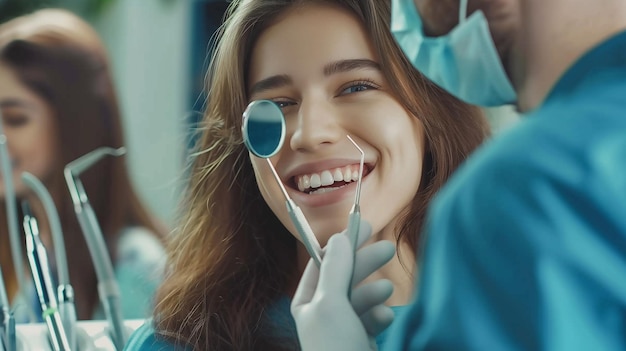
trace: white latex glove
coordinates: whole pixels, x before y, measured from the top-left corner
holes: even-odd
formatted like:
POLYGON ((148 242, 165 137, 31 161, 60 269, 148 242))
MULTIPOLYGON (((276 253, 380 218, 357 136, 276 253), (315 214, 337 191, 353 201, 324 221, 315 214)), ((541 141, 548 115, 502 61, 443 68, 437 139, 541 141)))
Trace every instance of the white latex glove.
MULTIPOLYGON (((391 296, 393 287, 390 281, 383 279, 359 286, 352 291, 351 299, 347 298, 351 280, 355 287, 364 279, 391 259, 395 253, 394 245, 388 241, 379 241, 358 250, 355 259, 348 237, 342 232, 331 237, 326 247, 320 271, 311 259, 304 272, 291 305, 291 311, 295 320, 302 350, 351 351, 377 350, 374 337, 388 326, 393 320, 393 311, 383 303, 391 296), (351 277, 353 264, 355 268, 353 277, 351 277)), ((371 225, 361 220, 359 234, 359 242, 365 242, 371 234, 371 225)))

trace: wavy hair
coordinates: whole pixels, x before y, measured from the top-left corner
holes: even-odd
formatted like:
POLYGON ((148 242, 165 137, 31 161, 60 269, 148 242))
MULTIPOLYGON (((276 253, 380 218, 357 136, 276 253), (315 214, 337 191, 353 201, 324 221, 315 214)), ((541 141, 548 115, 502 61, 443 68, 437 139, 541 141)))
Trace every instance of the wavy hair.
POLYGON ((480 109, 461 102, 422 77, 405 57, 390 33, 390 0, 245 0, 232 2, 220 31, 207 78, 208 103, 201 126, 202 134, 193 160, 190 180, 182 208, 181 222, 168 246, 168 274, 157 295, 157 303, 154 316, 157 333, 167 339, 202 350, 267 350, 298 349, 297 340, 292 343, 276 342, 265 332, 263 314, 270 304, 297 284, 299 276, 296 266, 296 240, 283 226, 264 201, 257 187, 252 167, 241 134, 241 116, 247 104, 246 84, 251 52, 258 36, 282 13, 290 8, 314 1, 339 5, 357 17, 364 25, 380 60, 382 69, 396 97, 407 110, 423 122, 427 147, 420 187, 397 232, 397 240, 408 244, 417 251, 425 211, 429 201, 454 170, 488 135, 488 127, 480 109))

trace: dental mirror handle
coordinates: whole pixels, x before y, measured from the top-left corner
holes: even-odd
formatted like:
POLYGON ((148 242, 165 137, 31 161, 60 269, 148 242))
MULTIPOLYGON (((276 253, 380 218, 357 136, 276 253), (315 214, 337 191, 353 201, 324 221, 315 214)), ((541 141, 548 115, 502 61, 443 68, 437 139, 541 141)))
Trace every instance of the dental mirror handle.
POLYGON ((305 247, 315 262, 318 268, 321 266, 321 249, 311 227, 305 217, 300 208, 291 200, 287 200, 286 204, 287 206, 288 212, 291 217, 292 221, 300 235, 305 247))

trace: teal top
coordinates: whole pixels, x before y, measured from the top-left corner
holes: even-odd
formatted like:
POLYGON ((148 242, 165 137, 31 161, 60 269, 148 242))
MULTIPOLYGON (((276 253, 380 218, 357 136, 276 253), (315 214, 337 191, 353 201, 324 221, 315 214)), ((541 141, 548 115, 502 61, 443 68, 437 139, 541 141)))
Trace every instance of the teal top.
MULTIPOLYGON (((128 227, 123 230, 118 241, 117 250, 117 261, 114 265, 114 272, 120 291, 120 305, 122 313, 124 319, 140 319, 147 318, 152 313, 152 302, 154 293, 162 280, 165 258, 164 248, 158 239, 148 230, 142 227, 128 227)), ((31 306, 35 311, 35 318, 40 317, 41 309, 31 280, 28 281, 32 284, 26 287, 24 296, 17 296, 14 304, 15 318, 18 323, 25 323, 29 321, 28 309, 24 306, 31 306)), ((101 305, 97 306, 92 319, 97 320, 106 319, 101 305)), ((49 259, 54 259, 53 255, 49 255, 49 259)), ((34 322, 40 322, 43 320, 39 319, 34 322)))
MULTIPOLYGON (((277 339, 283 339, 292 342, 297 338, 296 326, 290 311, 290 307, 291 299, 285 297, 276 301, 274 305, 268 309, 266 315, 267 319, 272 321, 267 332, 277 339)), ((152 323, 148 320, 132 334, 124 350, 127 351, 137 351, 160 350, 166 351, 183 350, 191 350, 191 348, 185 348, 184 346, 172 344, 156 336, 152 323)), ((385 344, 388 336, 388 329, 381 333, 376 337, 376 341, 380 349, 385 344)), ((406 306, 394 306, 392 308, 397 318, 406 310, 406 306)))
POLYGON ((427 218, 427 238, 416 302, 392 325, 386 350, 626 350, 626 31, 613 37, 586 53, 561 77, 543 104, 512 128, 485 144, 456 172, 434 200, 427 218))

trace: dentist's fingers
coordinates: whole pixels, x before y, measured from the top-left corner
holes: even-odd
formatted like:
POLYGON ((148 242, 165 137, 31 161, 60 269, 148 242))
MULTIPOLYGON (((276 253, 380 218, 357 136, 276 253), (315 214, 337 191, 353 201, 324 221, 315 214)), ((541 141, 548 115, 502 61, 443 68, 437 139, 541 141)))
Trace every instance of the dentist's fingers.
POLYGON ((390 307, 380 304, 382 305, 377 305, 359 317, 368 334, 371 335, 377 335, 386 329, 393 321, 395 316, 393 311, 390 307))
POLYGON ((347 235, 339 234, 335 234, 329 239, 321 265, 317 291, 323 293, 329 292, 333 296, 343 292, 347 298, 347 293, 350 286, 353 264, 353 251, 350 245, 349 239, 347 235))
POLYGON ((355 286, 368 276, 388 262, 395 254, 395 247, 393 243, 386 240, 382 240, 362 248, 357 251, 354 264, 354 273, 352 281, 355 286))
POLYGON ((313 259, 310 259, 307 265, 299 283, 293 299, 291 305, 291 309, 292 313, 299 307, 308 303, 313 299, 317 287, 319 276, 319 271, 313 259))
POLYGON ((356 314, 360 316, 375 306, 384 303, 391 295, 393 291, 393 284, 388 279, 381 279, 376 281, 360 286, 352 291, 351 302, 353 308, 356 314))

